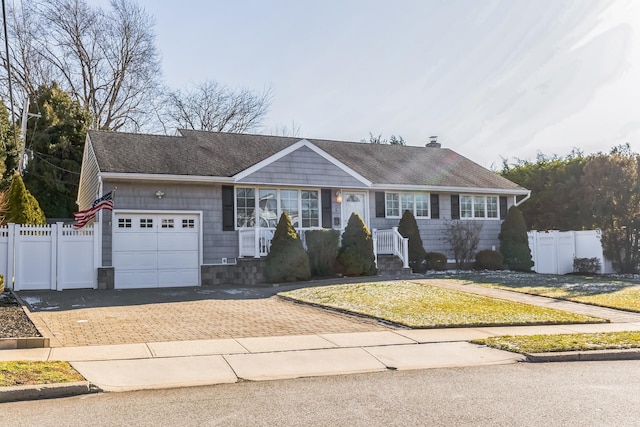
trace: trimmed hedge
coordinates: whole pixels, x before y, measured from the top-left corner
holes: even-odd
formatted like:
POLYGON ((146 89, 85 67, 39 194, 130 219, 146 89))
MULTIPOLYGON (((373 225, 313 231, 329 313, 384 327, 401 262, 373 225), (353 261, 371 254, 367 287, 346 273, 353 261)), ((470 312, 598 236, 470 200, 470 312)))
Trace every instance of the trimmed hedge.
POLYGON ((373 242, 371 234, 369 230, 360 216, 354 212, 351 215, 342 236, 342 246, 339 251, 337 262, 341 273, 347 276, 375 275, 377 271, 373 249, 373 242))
POLYGON ((309 230, 305 232, 305 236, 311 272, 312 276, 321 277, 325 277, 333 274, 335 264, 339 249, 340 232, 337 230, 309 230))
POLYGON ((437 252, 427 252, 425 256, 426 266, 428 270, 444 271, 447 267, 447 255, 437 252))
POLYGON ((502 254, 499 252, 491 250, 480 250, 476 255, 476 261, 475 265, 476 269, 485 270, 502 270, 504 266, 504 260, 502 254))
POLYGON ((309 280, 310 274, 309 258, 303 247, 303 245, 291 223, 290 219, 287 213, 283 212, 278 222, 274 236, 271 242, 271 247, 269 253, 266 258, 265 275, 265 279, 271 283, 296 281, 301 280, 309 280))
POLYGON ((573 270, 575 273, 590 274, 595 274, 600 273, 601 267, 601 263, 599 258, 595 257, 593 258, 574 258, 573 265, 573 270))
POLYGON ((12 178, 10 186, 7 195, 8 211, 6 217, 6 223, 41 225, 46 224, 46 218, 37 201, 26 188, 20 175, 16 171, 12 178))

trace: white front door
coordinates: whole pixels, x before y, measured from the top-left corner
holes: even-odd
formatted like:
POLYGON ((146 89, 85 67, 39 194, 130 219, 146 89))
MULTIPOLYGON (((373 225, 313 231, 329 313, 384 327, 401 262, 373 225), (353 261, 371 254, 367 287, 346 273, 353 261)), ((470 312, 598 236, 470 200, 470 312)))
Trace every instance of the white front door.
POLYGON ((366 192, 359 192, 343 191, 342 196, 343 200, 342 205, 342 227, 345 228, 352 213, 355 212, 363 219, 364 223, 368 225, 368 219, 366 199, 366 192))

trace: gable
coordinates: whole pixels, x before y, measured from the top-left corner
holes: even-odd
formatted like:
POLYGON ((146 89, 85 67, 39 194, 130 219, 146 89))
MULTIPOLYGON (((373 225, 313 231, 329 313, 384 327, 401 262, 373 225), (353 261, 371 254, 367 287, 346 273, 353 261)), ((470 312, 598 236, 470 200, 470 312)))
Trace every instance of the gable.
POLYGON ((241 183, 294 185, 325 187, 336 187, 367 188, 365 184, 338 166, 305 145, 304 145, 278 159, 271 162, 241 178, 237 182, 241 183))

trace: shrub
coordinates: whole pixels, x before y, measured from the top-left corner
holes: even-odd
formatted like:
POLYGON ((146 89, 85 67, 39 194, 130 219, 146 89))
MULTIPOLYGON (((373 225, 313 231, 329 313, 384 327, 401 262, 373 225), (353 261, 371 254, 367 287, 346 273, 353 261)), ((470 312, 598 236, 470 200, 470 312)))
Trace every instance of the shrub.
POLYGON ((312 276, 327 276, 332 274, 334 265, 338 254, 339 246, 339 241, 340 235, 338 230, 310 230, 305 232, 306 243, 311 272, 312 276))
POLYGON ((502 270, 504 261, 501 253, 497 251, 489 250, 480 250, 476 255, 476 268, 483 270, 502 270))
POLYGON ((425 258, 426 252, 424 248, 417 223, 412 212, 408 210, 405 210, 398 226, 398 231, 403 237, 408 238, 409 265, 414 273, 424 273, 426 270, 425 258))
POLYGON ((375 264, 375 258, 373 250, 373 241, 370 232, 359 215, 354 212, 350 217, 346 227, 342 236, 342 245, 339 252, 337 261, 343 274, 348 276, 375 275, 377 271, 375 264))
POLYGON ((0 275, 0 293, 4 292, 5 287, 5 283, 4 276, 2 275, 0 275))
POLYGON ((573 265, 573 271, 577 273, 590 274, 596 274, 600 272, 601 268, 601 263, 599 258, 595 257, 593 258, 574 258, 573 265))
POLYGON ((425 256, 426 266, 427 269, 430 270, 442 271, 446 269, 447 265, 447 259, 446 255, 438 252, 427 252, 425 256))
POLYGON ((450 245, 454 255, 456 269, 465 269, 471 267, 480 239, 480 232, 482 228, 482 223, 475 221, 466 221, 456 220, 448 223, 445 237, 445 241, 450 245))
POLYGON ((273 283, 278 282, 284 282, 302 280, 307 280, 310 276, 309 258, 303 247, 303 245, 291 223, 290 219, 287 213, 283 212, 278 222, 271 244, 270 251, 266 258, 265 275, 266 280, 273 283))
POLYGON ((42 225, 46 224, 46 219, 37 201, 26 188, 20 175, 17 172, 13 175, 7 196, 8 210, 6 217, 6 222, 11 223, 21 224, 42 225))
POLYGON ((499 236, 500 244, 500 251, 504 258, 505 263, 509 269, 517 271, 530 271, 533 264, 531 253, 528 242, 527 230, 525 222, 521 212, 516 206, 512 206, 508 211, 507 216, 502 224, 499 236))

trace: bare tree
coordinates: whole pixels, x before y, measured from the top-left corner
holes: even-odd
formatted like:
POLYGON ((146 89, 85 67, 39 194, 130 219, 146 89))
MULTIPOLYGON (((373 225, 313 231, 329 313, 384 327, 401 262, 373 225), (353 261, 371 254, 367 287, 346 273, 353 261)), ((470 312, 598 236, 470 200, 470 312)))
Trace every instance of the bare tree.
POLYGON ((271 134, 273 135, 287 137, 301 137, 301 129, 299 125, 297 125, 292 119, 291 123, 291 127, 285 124, 281 124, 277 125, 271 130, 271 134))
POLYGON ((272 99, 272 92, 268 88, 262 92, 256 92, 246 89, 235 90, 220 84, 212 80, 208 80, 187 91, 179 90, 167 91, 164 110, 161 119, 169 127, 220 132, 243 132, 255 129, 260 125, 270 106, 272 99))
POLYGON ((33 94, 38 86, 56 81, 92 115, 92 128, 117 130, 122 128, 137 129, 148 112, 150 101, 156 94, 160 72, 159 62, 152 19, 146 11, 132 0, 112 0, 109 12, 89 5, 85 0, 43 0, 13 8, 12 37, 13 55, 20 64, 15 71, 18 82, 27 93, 33 94))

